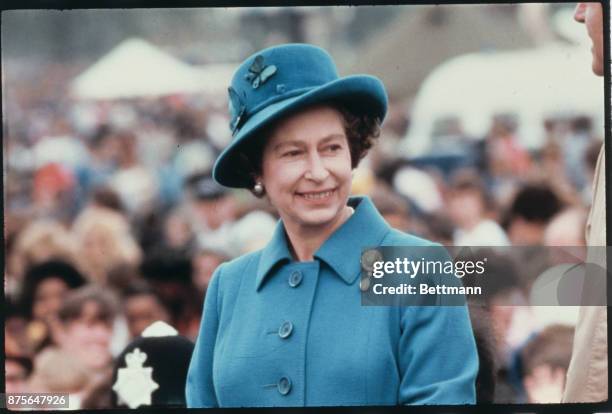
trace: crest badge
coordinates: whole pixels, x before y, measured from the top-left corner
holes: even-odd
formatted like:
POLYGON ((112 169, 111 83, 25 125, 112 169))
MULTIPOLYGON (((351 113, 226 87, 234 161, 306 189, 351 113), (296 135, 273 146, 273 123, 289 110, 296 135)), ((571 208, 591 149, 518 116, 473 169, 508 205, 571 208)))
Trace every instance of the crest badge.
POLYGON ((152 393, 160 387, 152 378, 153 367, 144 367, 143 365, 148 356, 137 347, 131 352, 125 355, 125 361, 128 367, 118 369, 116 384, 113 384, 112 389, 117 393, 119 402, 126 404, 131 410, 140 406, 151 405, 152 393))

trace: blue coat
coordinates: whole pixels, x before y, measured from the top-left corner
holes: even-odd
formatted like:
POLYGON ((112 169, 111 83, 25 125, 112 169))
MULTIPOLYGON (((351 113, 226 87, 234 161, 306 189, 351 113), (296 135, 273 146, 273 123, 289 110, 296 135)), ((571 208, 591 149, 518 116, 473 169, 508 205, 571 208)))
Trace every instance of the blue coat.
POLYGON ((315 261, 299 262, 292 260, 282 223, 278 225, 271 241, 263 250, 240 257, 218 268, 209 285, 199 334, 189 369, 186 390, 188 407, 394 405, 403 404, 462 404, 475 402, 475 380, 478 368, 478 357, 466 307, 399 307, 361 306, 360 276, 360 255, 364 247, 383 246, 425 246, 433 243, 390 228, 368 198, 352 198, 349 203, 355 207, 355 213, 315 252, 315 261))

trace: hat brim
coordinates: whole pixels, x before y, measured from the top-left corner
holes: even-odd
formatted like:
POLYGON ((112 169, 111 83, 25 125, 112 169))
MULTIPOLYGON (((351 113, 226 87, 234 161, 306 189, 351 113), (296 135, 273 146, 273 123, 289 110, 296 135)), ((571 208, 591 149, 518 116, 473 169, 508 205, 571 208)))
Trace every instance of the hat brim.
POLYGON ((309 106, 325 102, 339 103, 355 114, 368 114, 383 120, 387 110, 387 96, 383 84, 378 78, 367 75, 354 75, 338 79, 299 95, 271 104, 250 117, 231 142, 218 157, 213 168, 213 178, 222 185, 235 188, 245 188, 251 185, 250 178, 240 171, 241 162, 238 157, 241 149, 250 138, 264 127, 290 113, 309 106))

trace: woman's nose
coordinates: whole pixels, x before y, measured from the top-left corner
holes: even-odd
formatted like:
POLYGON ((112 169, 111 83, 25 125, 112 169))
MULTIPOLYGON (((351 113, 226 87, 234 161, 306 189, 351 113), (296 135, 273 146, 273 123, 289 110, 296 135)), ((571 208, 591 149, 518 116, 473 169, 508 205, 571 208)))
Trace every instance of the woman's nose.
POLYGON ((584 23, 585 19, 584 14, 585 16, 585 12, 586 4, 584 3, 578 3, 574 11, 574 20, 580 23, 584 23))
POLYGON ((308 169, 305 174, 305 178, 315 181, 320 182, 325 180, 329 176, 329 172, 325 165, 321 157, 317 152, 309 157, 308 169))

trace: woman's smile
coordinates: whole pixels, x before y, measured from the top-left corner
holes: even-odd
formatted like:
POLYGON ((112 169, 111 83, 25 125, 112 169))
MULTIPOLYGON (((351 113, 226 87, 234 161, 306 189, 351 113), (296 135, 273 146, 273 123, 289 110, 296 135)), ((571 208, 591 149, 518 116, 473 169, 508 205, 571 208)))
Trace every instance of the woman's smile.
POLYGON ((296 192, 296 195, 306 201, 323 202, 327 202, 334 195, 337 189, 333 188, 331 189, 318 191, 300 192, 296 192))

